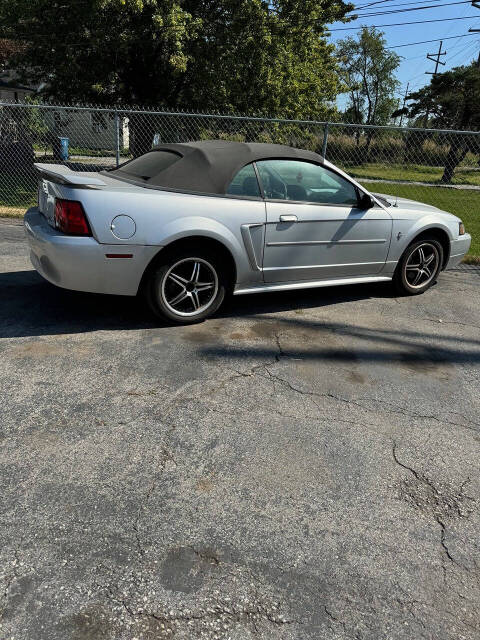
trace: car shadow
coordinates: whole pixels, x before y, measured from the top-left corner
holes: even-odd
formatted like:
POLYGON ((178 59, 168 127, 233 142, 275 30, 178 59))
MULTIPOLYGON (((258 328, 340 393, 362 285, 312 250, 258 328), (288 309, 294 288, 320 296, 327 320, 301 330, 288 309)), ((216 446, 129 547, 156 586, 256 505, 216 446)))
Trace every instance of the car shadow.
MULTIPOLYGON (((34 270, 0 273, 0 338, 36 336, 75 333, 83 333, 101 330, 131 330, 169 326, 155 318, 141 299, 134 297, 93 294, 71 291, 54 286, 44 280, 34 270)), ((393 297, 390 287, 380 284, 336 287, 231 297, 216 316, 222 318, 255 316, 293 310, 315 308, 341 303, 353 302, 374 297, 393 297)), ((173 332, 179 327, 171 326, 173 332)))
POLYGON ((83 333, 101 330, 122 330, 152 328, 158 325, 145 307, 134 297, 113 296, 76 292, 56 287, 47 282, 33 270, 1 273, 0 278, 0 338, 11 337, 27 337, 58 334, 83 333))
POLYGON ((244 346, 240 343, 242 336, 239 332, 235 334, 236 341, 229 343, 207 344, 202 346, 201 354, 210 360, 246 362, 251 364, 252 360, 272 363, 285 359, 304 361, 332 361, 348 363, 399 363, 427 374, 431 373, 435 368, 453 364, 472 365, 480 364, 480 339, 459 336, 457 333, 433 333, 427 330, 395 329, 390 322, 375 327, 361 326, 346 312, 346 322, 339 322, 295 316, 264 315, 265 330, 261 334, 271 339, 257 343, 249 343, 244 346), (337 336, 342 346, 331 346, 331 335, 337 336))
MULTIPOLYGON (((306 361, 375 362, 400 363, 419 368, 427 372, 433 367, 449 364, 475 364, 480 362, 480 340, 459 336, 457 332, 434 334, 428 329, 408 330, 392 327, 391 320, 373 328, 359 325, 355 320, 353 303, 365 299, 395 298, 393 291, 388 282, 369 285, 357 285, 240 296, 229 299, 216 318, 257 318, 262 324, 261 341, 250 341, 243 346, 236 332, 234 340, 226 340, 215 331, 210 330, 208 322, 189 334, 190 339, 199 333, 198 355, 212 360, 245 361, 251 362, 252 358, 269 361, 285 358, 300 359, 306 361), (337 320, 324 320, 301 314, 302 310, 325 307, 336 304, 343 304, 342 317, 337 320), (345 348, 332 348, 328 339, 332 333, 349 339, 345 348), (291 343, 292 336, 302 336, 307 339, 301 344, 291 343), (297 311, 293 314, 279 315, 281 311, 297 311)), ((58 288, 45 281, 34 270, 0 273, 0 338, 86 333, 101 330, 133 330, 163 327, 183 337, 188 328, 163 324, 153 316, 140 298, 82 293, 58 288)))

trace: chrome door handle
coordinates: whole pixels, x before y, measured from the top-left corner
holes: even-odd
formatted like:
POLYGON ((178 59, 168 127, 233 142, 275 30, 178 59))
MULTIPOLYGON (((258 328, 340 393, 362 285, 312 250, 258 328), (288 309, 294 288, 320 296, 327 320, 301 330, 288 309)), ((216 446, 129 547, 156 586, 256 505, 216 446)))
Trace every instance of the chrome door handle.
POLYGON ((279 217, 280 222, 290 223, 297 222, 298 219, 296 215, 280 215, 280 219, 279 217))

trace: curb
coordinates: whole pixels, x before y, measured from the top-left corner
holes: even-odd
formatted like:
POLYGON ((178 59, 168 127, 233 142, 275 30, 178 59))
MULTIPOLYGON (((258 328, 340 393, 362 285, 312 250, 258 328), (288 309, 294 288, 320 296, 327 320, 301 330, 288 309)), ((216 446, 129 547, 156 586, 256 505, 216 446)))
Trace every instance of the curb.
POLYGON ((21 217, 0 217, 0 224, 19 226, 23 226, 23 216, 21 217))

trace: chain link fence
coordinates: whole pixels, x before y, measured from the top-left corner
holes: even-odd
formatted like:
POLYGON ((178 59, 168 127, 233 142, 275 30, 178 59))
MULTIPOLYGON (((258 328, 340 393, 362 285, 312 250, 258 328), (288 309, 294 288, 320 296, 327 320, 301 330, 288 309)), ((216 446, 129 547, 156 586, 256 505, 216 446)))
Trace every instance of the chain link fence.
POLYGON ((363 125, 206 114, 168 112, 38 104, 0 103, 0 215, 19 214, 36 201, 36 181, 33 162, 66 164, 74 170, 95 171, 116 165, 145 152, 157 143, 212 139, 280 143, 316 151, 357 179, 371 191, 425 202, 454 213, 467 220, 474 216, 475 223, 480 227, 480 132, 474 132, 363 125))

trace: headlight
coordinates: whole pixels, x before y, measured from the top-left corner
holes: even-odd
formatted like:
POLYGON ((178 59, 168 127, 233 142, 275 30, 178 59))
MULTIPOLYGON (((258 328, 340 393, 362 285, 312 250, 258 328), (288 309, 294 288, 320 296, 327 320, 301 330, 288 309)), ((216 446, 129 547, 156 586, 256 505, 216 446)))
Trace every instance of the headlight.
POLYGON ((459 226, 459 234, 460 236, 465 234, 465 227, 462 221, 461 223, 460 221, 459 226))

